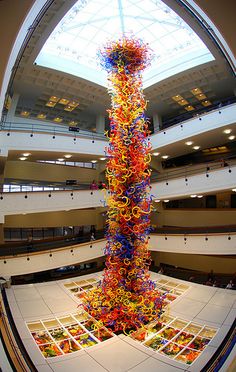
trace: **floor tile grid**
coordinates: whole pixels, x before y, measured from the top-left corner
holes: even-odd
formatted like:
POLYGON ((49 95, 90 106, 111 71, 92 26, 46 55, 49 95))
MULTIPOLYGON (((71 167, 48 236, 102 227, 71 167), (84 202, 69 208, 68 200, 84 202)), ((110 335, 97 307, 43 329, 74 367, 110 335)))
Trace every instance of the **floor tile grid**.
MULTIPOLYGON (((200 354, 201 354, 202 350, 200 352, 199 350, 190 348, 189 345, 195 341, 195 340, 198 336, 202 339, 208 339, 210 343, 210 339, 206 337, 202 337, 200 334, 207 326, 203 325, 201 326, 200 324, 200 328, 199 331, 195 334, 191 334, 188 330, 188 334, 193 336, 191 340, 186 344, 184 346, 175 342, 175 341, 181 333, 186 331, 185 330, 189 325, 194 323, 192 321, 188 321, 184 327, 180 329, 178 333, 177 333, 170 339, 169 340, 165 339, 163 340, 167 341, 163 346, 159 348, 156 352, 163 355, 169 359, 171 358, 163 352, 162 354, 162 350, 166 348, 169 344, 173 343, 183 348, 172 358, 175 359, 187 349, 187 350, 191 350, 200 354)), ((164 331, 169 327, 177 320, 186 321, 178 318, 174 318, 174 319, 167 323, 166 323, 164 327, 160 329, 157 333, 153 334, 150 335, 145 341, 141 342, 141 345, 148 347, 146 344, 151 340, 160 334, 164 331)))
MULTIPOLYGON (((37 345, 41 351, 40 346, 45 346, 49 344, 55 344, 62 353, 62 355, 64 355, 68 353, 64 353, 59 344, 63 341, 66 341, 72 339, 79 348, 79 350, 78 351, 83 349, 83 348, 75 338, 69 332, 66 327, 67 325, 68 327, 73 324, 78 324, 84 331, 85 332, 80 335, 82 336, 86 334, 89 334, 96 343, 106 342, 106 340, 102 341, 99 340, 91 330, 91 332, 83 325, 87 321, 81 322, 78 321, 73 314, 68 314, 65 317, 71 316, 73 318, 73 322, 70 324, 65 325, 59 320, 64 318, 63 317, 59 318, 55 316, 52 320, 56 319, 59 324, 58 326, 52 327, 47 327, 44 323, 48 321, 50 321, 50 319, 45 319, 37 321, 42 325, 44 329, 52 340, 52 342, 40 344, 41 345, 37 344, 37 345), (68 337, 66 337, 62 340, 55 340, 51 334, 53 330, 59 329, 59 328, 63 329, 68 335, 68 337)), ((93 320, 96 324, 96 320, 93 317, 89 316, 90 317, 86 320, 93 320)), ((32 334, 38 332, 36 331, 34 332, 30 331, 32 337, 35 343, 36 343, 36 341, 33 336, 32 334)), ((114 337, 115 335, 110 332, 104 327, 101 328, 103 328, 114 337)), ((34 324, 29 322, 25 324, 34 324)))
MULTIPOLYGON (((187 291, 190 287, 185 284, 179 283, 172 280, 159 280, 155 281, 156 285, 157 285, 157 289, 162 288, 165 290, 169 291, 169 293, 175 292, 177 289, 177 294, 176 298, 180 297, 181 295, 187 291)), ((87 282, 89 285, 89 282, 85 280, 80 281, 82 284, 80 288, 78 283, 80 283, 73 280, 72 282, 66 283, 67 284, 66 289, 70 291, 71 292, 70 290, 74 288, 79 288, 83 290, 84 286, 87 282)), ((193 342, 198 335, 195 335, 193 339, 189 341, 188 345, 185 345, 174 358, 175 359, 181 353, 185 351, 185 349, 190 349, 188 347, 191 342, 193 342)), ((178 335, 184 330, 180 330, 178 334, 172 339, 167 342, 164 346, 157 351, 160 352, 167 346, 171 343, 173 343, 174 339, 178 337, 178 335)), ((153 334, 149 339, 153 338, 153 334)), ((168 301, 169 304, 173 301, 168 301)), ((92 288, 85 288, 90 290, 92 288)), ((165 292, 161 290, 162 293, 166 293, 165 292)), ((196 350, 192 350, 197 352, 199 352, 196 350)), ((205 326, 202 326, 202 330, 203 328, 205 326)), ((200 328, 199 332, 199 334, 201 330, 200 328)), ((145 342, 148 341, 147 339, 145 342)), ((200 351, 199 354, 200 356, 200 351)), ((65 282, 64 285, 65 286, 65 282)))

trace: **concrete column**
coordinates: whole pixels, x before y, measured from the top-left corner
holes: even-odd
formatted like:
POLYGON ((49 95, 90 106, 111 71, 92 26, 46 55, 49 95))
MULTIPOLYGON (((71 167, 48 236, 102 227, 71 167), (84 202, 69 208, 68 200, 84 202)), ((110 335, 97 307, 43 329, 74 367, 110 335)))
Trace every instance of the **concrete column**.
POLYGON ((96 118, 96 132, 99 133, 104 133, 105 127, 105 117, 102 115, 98 115, 96 118))
POLYGON ((16 109, 19 99, 20 95, 18 93, 14 93, 12 99, 10 107, 7 114, 6 121, 9 122, 13 122, 13 117, 14 119, 16 109))
POLYGON ((154 113, 153 115, 153 119, 154 133, 161 130, 162 128, 162 121, 161 117, 158 113, 154 113))

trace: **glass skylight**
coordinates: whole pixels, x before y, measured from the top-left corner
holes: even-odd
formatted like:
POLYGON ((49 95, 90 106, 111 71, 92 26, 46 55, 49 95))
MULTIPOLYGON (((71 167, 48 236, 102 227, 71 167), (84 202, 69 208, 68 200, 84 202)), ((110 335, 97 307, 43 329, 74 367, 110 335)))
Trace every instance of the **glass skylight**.
POLYGON ((160 0, 79 0, 67 13, 59 23, 45 43, 36 60, 36 64, 69 73, 105 86, 107 85, 107 73, 102 71, 97 58, 97 50, 110 40, 116 40, 123 34, 136 36, 149 44, 154 54, 154 59, 151 66, 143 74, 144 87, 147 87, 170 76, 214 59, 212 55, 201 40, 179 16, 160 0))

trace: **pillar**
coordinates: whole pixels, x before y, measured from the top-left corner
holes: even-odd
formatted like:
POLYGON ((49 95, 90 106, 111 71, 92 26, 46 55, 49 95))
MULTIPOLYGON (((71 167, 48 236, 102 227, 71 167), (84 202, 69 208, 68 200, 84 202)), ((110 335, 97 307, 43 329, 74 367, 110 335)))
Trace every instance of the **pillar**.
POLYGON ((162 120, 160 115, 156 113, 154 113, 153 116, 153 121, 154 133, 161 130, 162 128, 162 120))
POLYGON ((105 117, 102 115, 98 115, 96 118, 96 132, 99 133, 104 133, 105 127, 105 117))

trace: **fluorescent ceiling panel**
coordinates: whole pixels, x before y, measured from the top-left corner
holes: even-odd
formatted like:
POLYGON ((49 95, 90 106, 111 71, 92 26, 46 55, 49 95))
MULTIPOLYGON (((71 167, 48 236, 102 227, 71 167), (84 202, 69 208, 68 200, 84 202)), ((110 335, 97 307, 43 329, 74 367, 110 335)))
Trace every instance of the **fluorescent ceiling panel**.
POLYGON ((51 34, 39 54, 35 62, 39 65, 62 71, 94 82, 107 87, 107 74, 100 68, 96 52, 109 40, 117 40, 122 34, 135 36, 148 43, 153 51, 154 57, 152 64, 143 74, 144 87, 150 86, 170 76, 201 64, 215 59, 201 40, 179 16, 160 0, 118 0, 114 1, 108 0, 93 0, 87 1, 79 0, 66 14, 51 34))

